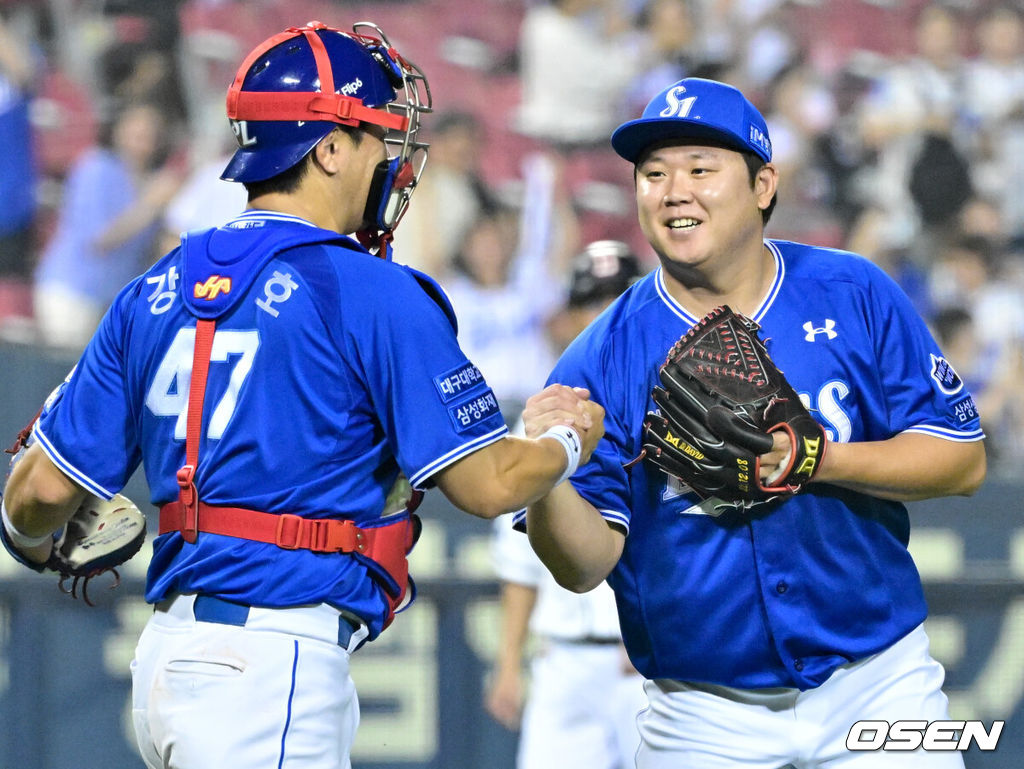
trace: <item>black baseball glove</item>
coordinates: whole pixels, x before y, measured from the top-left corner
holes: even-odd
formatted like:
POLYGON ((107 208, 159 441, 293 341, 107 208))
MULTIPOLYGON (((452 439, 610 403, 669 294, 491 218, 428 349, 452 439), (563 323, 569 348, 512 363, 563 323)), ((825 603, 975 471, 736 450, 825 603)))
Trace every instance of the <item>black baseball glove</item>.
POLYGON ((810 415, 789 383, 772 361, 758 333, 759 325, 724 305, 710 312, 672 347, 658 374, 664 387, 654 387, 652 395, 659 412, 649 412, 643 426, 644 459, 693 489, 702 499, 716 498, 727 507, 746 509, 775 498, 795 494, 816 475, 828 443, 823 429, 810 415), (786 430, 793 448, 779 469, 762 482, 759 455, 769 452, 773 445, 772 431, 786 430))

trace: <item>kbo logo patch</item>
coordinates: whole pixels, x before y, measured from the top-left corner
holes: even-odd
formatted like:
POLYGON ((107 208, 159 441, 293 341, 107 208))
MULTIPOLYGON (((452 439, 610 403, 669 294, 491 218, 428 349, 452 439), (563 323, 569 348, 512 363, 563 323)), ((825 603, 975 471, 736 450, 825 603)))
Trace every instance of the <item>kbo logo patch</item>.
POLYGON ((931 354, 931 376, 938 386, 941 391, 950 395, 955 394, 963 389, 964 383, 952 366, 945 358, 931 354))

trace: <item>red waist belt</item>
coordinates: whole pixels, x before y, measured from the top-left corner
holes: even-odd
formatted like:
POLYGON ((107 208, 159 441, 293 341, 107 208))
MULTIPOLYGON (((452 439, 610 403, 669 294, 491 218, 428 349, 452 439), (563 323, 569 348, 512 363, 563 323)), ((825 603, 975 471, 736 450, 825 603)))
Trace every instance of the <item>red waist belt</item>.
MULTIPOLYGON (((351 520, 310 519, 290 514, 272 514, 241 508, 212 506, 198 501, 198 521, 194 523, 195 531, 272 544, 285 549, 305 549, 320 553, 338 553, 362 556, 386 592, 390 610, 386 624, 390 624, 395 611, 404 599, 410 582, 407 557, 417 538, 418 521, 414 515, 383 526, 359 529, 351 520)), ((160 506, 159 533, 186 532, 187 508, 179 500, 160 506)))

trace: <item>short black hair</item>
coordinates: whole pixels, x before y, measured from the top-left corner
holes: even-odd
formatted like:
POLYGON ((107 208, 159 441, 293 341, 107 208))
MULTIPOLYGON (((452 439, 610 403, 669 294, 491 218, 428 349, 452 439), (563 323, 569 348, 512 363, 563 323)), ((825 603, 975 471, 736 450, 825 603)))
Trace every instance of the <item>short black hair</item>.
POLYGON ((253 182, 242 182, 248 194, 248 200, 251 201, 264 195, 275 193, 289 194, 295 191, 308 171, 311 162, 312 151, 303 156, 300 161, 278 174, 267 179, 253 182))
MULTIPOLYGON (((295 192, 308 171, 312 160, 314 146, 302 159, 287 169, 268 179, 252 182, 242 182, 247 192, 249 201, 264 195, 276 193, 287 194, 295 192)), ((359 130, 351 126, 337 125, 338 129, 347 134, 353 136, 359 130)), ((322 139, 331 134, 328 132, 322 139)))

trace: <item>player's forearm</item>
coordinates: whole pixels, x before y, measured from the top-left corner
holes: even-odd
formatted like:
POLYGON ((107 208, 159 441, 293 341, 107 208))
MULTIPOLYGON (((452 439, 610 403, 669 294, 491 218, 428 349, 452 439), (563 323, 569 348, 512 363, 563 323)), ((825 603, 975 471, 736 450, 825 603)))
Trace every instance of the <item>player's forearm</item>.
POLYGON ((624 535, 609 525, 596 509, 581 497, 568 481, 557 486, 551 493, 529 506, 527 516, 527 529, 532 547, 559 584, 569 590, 580 593, 590 591, 604 580, 618 561, 623 547, 624 535))
POLYGON ((11 522, 17 530, 29 537, 38 537, 57 530, 68 520, 87 495, 85 491, 75 484, 56 467, 37 444, 30 447, 14 468, 4 493, 4 503, 11 522))
POLYGON ((502 514, 520 510, 550 491, 566 468, 568 459, 565 451, 559 443, 552 439, 524 439, 509 436, 467 456, 438 474, 437 485, 454 505, 462 510, 484 518, 494 518, 502 514))
POLYGON ((814 481, 832 484, 881 498, 900 501, 911 501, 943 496, 973 494, 984 480, 986 472, 985 448, 982 442, 956 442, 917 433, 904 433, 885 441, 850 443, 829 443, 822 466, 814 481))

